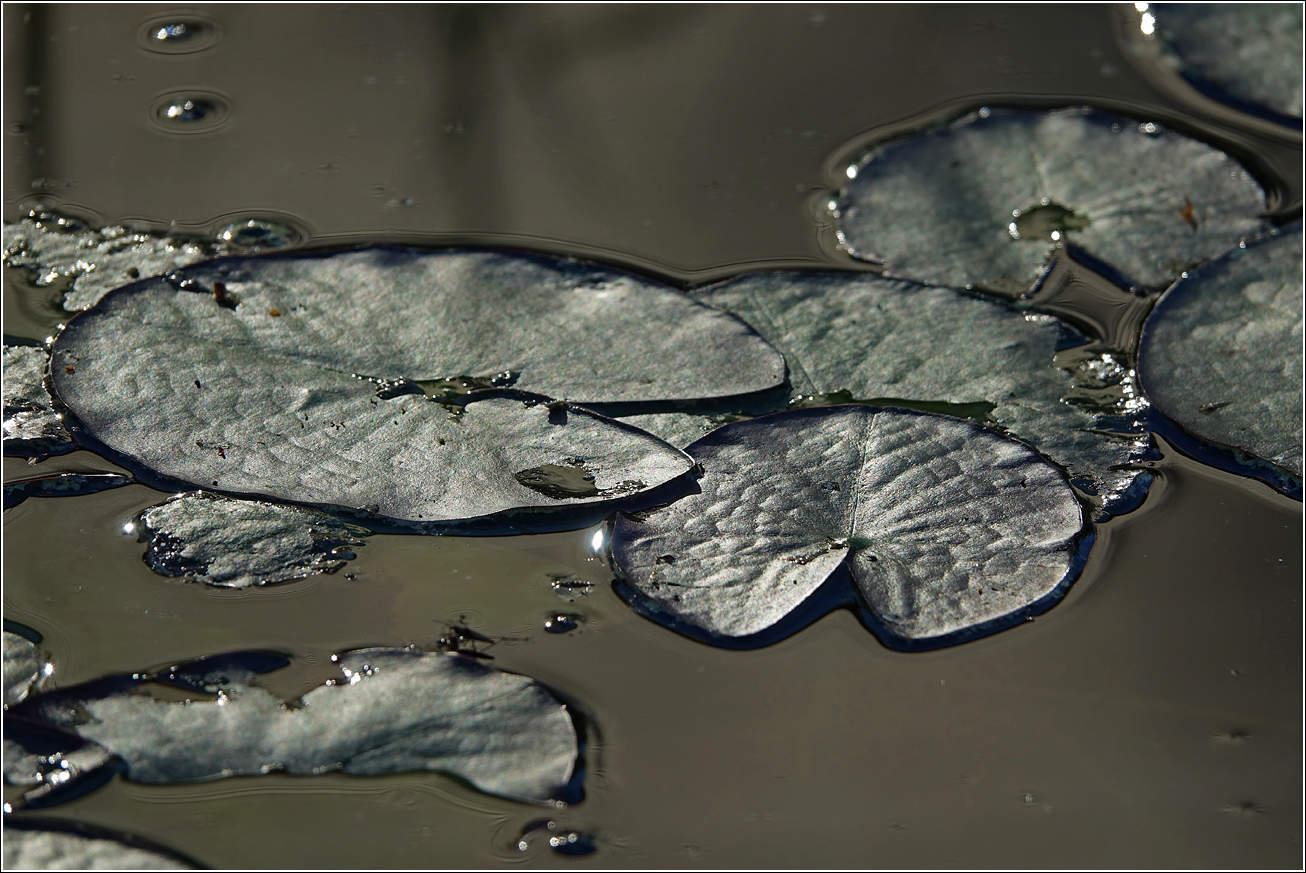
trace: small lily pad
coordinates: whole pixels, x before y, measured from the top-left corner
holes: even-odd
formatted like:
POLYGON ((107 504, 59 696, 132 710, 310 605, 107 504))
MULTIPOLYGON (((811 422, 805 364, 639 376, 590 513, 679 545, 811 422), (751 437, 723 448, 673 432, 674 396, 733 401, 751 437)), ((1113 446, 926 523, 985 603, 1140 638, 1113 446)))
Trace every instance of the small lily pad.
POLYGON ((50 357, 44 349, 27 346, 12 346, 6 344, 3 348, 3 445, 5 454, 41 458, 73 451, 76 447, 58 412, 53 407, 53 401, 43 384, 50 357))
POLYGON ((20 504, 30 497, 64 497, 86 495, 131 484, 135 481, 128 476, 112 473, 83 473, 67 471, 51 475, 13 481, 4 484, 3 507, 7 509, 20 504))
POLYGON ((1076 542, 1085 530, 1081 506, 1061 473, 1026 446, 968 421, 933 414, 862 406, 837 406, 778 414, 723 426, 687 449, 703 469, 699 493, 638 517, 619 514, 612 536, 613 558, 640 603, 655 619, 715 639, 749 637, 778 624, 840 568, 847 567, 864 603, 893 637, 915 643, 940 642, 998 621, 1055 594, 1071 576, 1076 542))
POLYGON ((565 705, 534 680, 492 668, 460 655, 385 649, 362 649, 333 656, 341 675, 305 695, 292 706, 254 683, 254 675, 276 665, 246 658, 180 667, 149 678, 114 677, 33 697, 23 703, 19 714, 78 734, 122 758, 130 780, 157 785, 281 771, 304 776, 336 771, 363 776, 430 770, 450 774, 489 794, 540 802, 563 796, 574 776, 580 750, 575 728, 565 705), (166 700, 147 692, 159 681, 173 687, 166 700), (177 688, 194 694, 188 702, 178 699, 177 688))
POLYGON ((3 850, 3 866, 5 870, 170 870, 201 869, 201 865, 173 851, 134 836, 70 822, 21 819, 6 820, 3 850))
POLYGON ((171 271, 213 257, 280 247, 299 241, 297 232, 267 221, 249 220, 224 227, 215 238, 161 233, 110 226, 94 230, 73 219, 52 214, 35 214, 4 226, 4 264, 34 270, 38 286, 63 281, 71 281, 62 305, 69 313, 88 309, 109 291, 139 279, 160 276, 171 271))
POLYGON ((1240 109, 1249 104, 1295 120, 1299 127, 1303 116, 1303 11, 1300 3, 1151 3, 1140 14, 1151 19, 1147 23, 1153 35, 1176 60, 1182 73, 1198 87, 1240 109))
MULTIPOLYGON (((610 501, 661 486, 689 472, 692 463, 681 453, 646 433, 567 404, 529 395, 471 394, 456 405, 413 386, 400 358, 390 362, 389 369, 360 376, 346 347, 331 343, 315 348, 307 335, 266 337, 246 324, 246 318, 280 321, 250 307, 252 288, 233 282, 229 293, 244 300, 234 310, 221 305, 212 289, 153 280, 119 290, 71 321, 54 344, 54 388, 91 439, 121 456, 125 465, 174 481, 230 494, 345 507, 392 519, 420 522, 455 521, 532 508, 576 506, 610 501), (593 477, 593 495, 547 494, 522 482, 518 476, 546 465, 581 468, 593 477)), ((335 307, 302 312, 305 327, 327 336, 332 330, 333 311, 356 323, 358 345, 370 345, 361 323, 371 323, 378 350, 396 350, 421 338, 393 339, 401 325, 366 320, 342 298, 335 307)), ((359 253, 375 267, 389 249, 359 253)), ((430 320, 432 314, 411 313, 400 321, 430 320)), ((397 254, 401 266, 413 253, 397 254)))
POLYGON ((1264 192, 1244 168, 1220 150, 1155 125, 1080 109, 1040 112, 984 109, 954 123, 875 147, 853 167, 838 215, 842 239, 855 255, 883 263, 887 275, 954 287, 982 287, 1013 295, 1030 291, 1060 248, 1071 244, 1141 287, 1162 288, 1186 271, 1224 253, 1268 226, 1260 216, 1267 208, 1264 192))
POLYGON ((1301 223, 1236 251, 1181 280, 1162 297, 1145 325, 1140 354, 1140 371, 1146 392, 1162 413, 1188 432, 1215 443, 1244 451, 1302 477, 1303 355, 1303 247, 1301 223))
POLYGON ((312 509, 227 498, 204 492, 185 493, 141 512, 136 525, 149 544, 144 560, 157 573, 220 587, 241 588, 278 583, 317 574, 334 572, 355 556, 352 549, 361 545, 371 531, 312 509))
MULTIPOLYGON (((1107 508, 1148 481, 1137 463, 1151 446, 1144 419, 1147 408, 1127 356, 1097 347, 1050 316, 1022 312, 1007 304, 950 290, 863 274, 766 273, 746 276, 696 292, 697 299, 741 316, 784 353, 790 367, 796 405, 818 405, 858 400, 884 406, 905 405, 977 420, 1032 445, 1051 461, 1064 467, 1077 486, 1099 498, 1107 508)), ((662 419, 644 415, 632 420, 668 438, 691 434, 696 424, 688 415, 669 415, 662 419)), ((713 420, 700 417, 697 427, 713 427, 713 420)))

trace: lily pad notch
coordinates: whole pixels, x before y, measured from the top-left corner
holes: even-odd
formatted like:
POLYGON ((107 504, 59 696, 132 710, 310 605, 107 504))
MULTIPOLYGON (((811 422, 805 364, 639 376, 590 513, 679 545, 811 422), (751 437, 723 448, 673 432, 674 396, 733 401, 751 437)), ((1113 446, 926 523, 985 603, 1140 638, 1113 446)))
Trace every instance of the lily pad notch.
POLYGON ((686 449, 703 468, 699 492, 662 508, 634 514, 619 513, 610 534, 617 593, 645 617, 700 641, 724 648, 758 648, 787 637, 834 609, 851 606, 886 647, 909 652, 956 645, 1017 625, 1055 606, 1080 573, 1095 539, 1087 512, 1060 470, 1025 445, 970 421, 904 409, 838 405, 781 413, 722 426, 686 449))

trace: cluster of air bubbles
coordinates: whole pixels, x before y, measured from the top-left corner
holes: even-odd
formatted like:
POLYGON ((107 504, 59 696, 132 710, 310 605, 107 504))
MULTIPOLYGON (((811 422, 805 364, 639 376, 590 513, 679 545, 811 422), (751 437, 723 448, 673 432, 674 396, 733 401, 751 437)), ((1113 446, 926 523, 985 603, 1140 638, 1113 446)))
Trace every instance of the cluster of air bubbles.
POLYGON ((170 120, 187 121, 197 121, 205 117, 207 113, 207 107, 201 102, 197 102, 188 98, 181 98, 168 104, 165 108, 163 113, 164 117, 170 120))
POLYGON ((578 596, 587 596, 594 590, 594 583, 577 578, 573 575, 555 575, 550 577, 550 587, 558 596, 569 602, 574 602, 578 596))
POLYGON ((1141 2, 1134 4, 1136 11, 1141 12, 1140 25, 1140 30, 1143 35, 1154 39, 1155 25, 1155 17, 1148 10, 1150 4, 1141 2))
POLYGON ((554 820, 543 820, 529 823, 523 830, 516 844, 518 852, 528 851, 537 835, 542 837, 546 834, 549 847, 560 854, 574 856, 588 855, 594 852, 597 848, 593 840, 583 833, 572 830, 563 830, 554 820))
POLYGON ((257 252, 266 249, 282 248, 300 242, 300 235, 287 226, 268 221, 256 219, 247 219, 226 225, 217 232, 216 237, 219 241, 227 243, 244 251, 257 252))
POLYGON ((154 38, 160 42, 185 40, 190 38, 193 34, 193 30, 187 27, 186 23, 179 22, 160 26, 154 33, 154 38))

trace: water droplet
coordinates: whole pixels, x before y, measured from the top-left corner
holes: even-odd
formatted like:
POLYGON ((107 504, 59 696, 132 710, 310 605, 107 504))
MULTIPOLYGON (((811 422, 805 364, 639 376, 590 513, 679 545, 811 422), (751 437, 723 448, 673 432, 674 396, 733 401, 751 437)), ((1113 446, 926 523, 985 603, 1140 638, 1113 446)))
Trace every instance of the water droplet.
POLYGON ((544 622, 544 628, 546 632, 556 634, 567 633, 576 630, 581 616, 574 614, 560 613, 547 618, 544 622))
POLYGON ((1024 804, 1032 804, 1036 800, 1035 796, 1031 793, 1026 793, 1023 798, 1024 804))
POLYGON ((151 118, 157 127, 172 133, 202 133, 216 129, 224 122, 229 114, 227 101, 215 94, 196 92, 182 92, 165 95, 156 100, 152 107, 151 118))
POLYGON ((189 15, 182 17, 174 16, 157 16, 144 23, 138 35, 138 43, 151 52, 169 54, 191 53, 203 50, 215 44, 221 32, 215 22, 201 16, 189 15))

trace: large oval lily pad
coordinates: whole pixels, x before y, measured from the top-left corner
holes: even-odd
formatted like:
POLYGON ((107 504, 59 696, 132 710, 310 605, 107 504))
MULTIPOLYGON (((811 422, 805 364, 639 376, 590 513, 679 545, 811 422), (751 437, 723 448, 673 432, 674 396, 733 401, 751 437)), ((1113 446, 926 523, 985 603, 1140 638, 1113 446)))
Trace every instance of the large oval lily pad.
POLYGON ((453 774, 486 793, 524 800, 542 801, 563 796, 575 772, 580 746, 568 709, 535 680, 497 670, 460 655, 385 649, 362 649, 334 656, 340 677, 304 695, 293 708, 255 683, 254 674, 267 668, 244 657, 185 665, 153 679, 195 692, 190 702, 149 696, 147 683, 135 677, 116 677, 33 697, 23 703, 19 715, 74 732, 124 759, 127 779, 148 783, 188 782, 279 771, 306 776, 337 771, 360 776, 428 770, 453 774))
POLYGON ((1159 410, 1186 431, 1218 444, 1240 449, 1302 477, 1303 357, 1303 245, 1301 224, 1292 228, 1238 250, 1181 280, 1161 298, 1145 325, 1140 355, 1140 371, 1145 389, 1159 410))
POLYGON ((1071 574, 1075 542, 1085 529, 1080 504, 1060 472, 1028 447, 970 422, 934 414, 859 406, 839 406, 777 414, 722 427, 688 448, 703 469, 699 493, 638 517, 619 515, 612 536, 613 559, 647 611, 659 620, 715 639, 748 637, 767 630, 788 615, 840 567, 847 567, 865 604, 893 637, 915 643, 941 642, 997 622, 1054 594, 1071 574))
POLYGON ((226 498, 206 492, 190 492, 142 511, 135 526, 149 543, 145 556, 146 563, 157 573, 215 586, 239 588, 279 583, 311 575, 334 572, 355 556, 351 548, 362 545, 370 531, 316 510, 226 498))
POLYGON ((1266 199, 1261 188, 1242 166, 1219 150, 1156 125, 1078 109, 1049 112, 982 110, 953 123, 875 147, 852 168, 839 217, 841 237, 855 255, 884 263, 886 274, 939 285, 985 287, 1013 295, 1031 290, 1062 244, 1071 244, 1114 269, 1131 283, 1150 288, 1163 288, 1185 271, 1220 255, 1265 228, 1266 199))
POLYGON ((1140 10, 1150 35, 1157 37, 1177 62, 1182 73, 1198 87, 1240 108, 1246 103, 1294 120, 1300 126, 1303 115, 1303 11, 1301 3, 1150 3, 1140 10))
POLYGON ((604 403, 705 399, 757 392, 783 383, 785 374, 783 358, 740 320, 698 304, 676 290, 609 269, 564 260, 492 251, 435 251, 380 247, 323 255, 296 255, 222 259, 176 272, 175 279, 209 290, 220 281, 232 309, 222 315, 223 331, 266 352, 351 373, 421 381, 466 377, 577 402, 604 403))
MULTIPOLYGON (((161 279, 122 288, 71 321, 53 345, 55 390, 92 438, 122 457, 124 462, 168 479, 228 493, 355 508, 393 519, 425 522, 476 518, 518 509, 592 504, 655 488, 685 474, 692 465, 686 456, 643 432, 566 404, 494 396, 457 406, 433 401, 409 381, 400 361, 387 370, 358 376, 349 355, 339 348, 286 347, 247 326, 248 319, 279 320, 263 310, 241 312, 219 304, 211 288, 177 287, 161 279)), ((331 313, 321 308, 309 322, 329 333, 331 313)), ((382 351, 395 346, 377 339, 382 351)))
MULTIPOLYGON (((797 402, 808 405, 840 397, 884 405, 917 404, 937 412, 972 417, 1026 442, 1066 469, 1079 488, 1097 495, 1108 509, 1150 481, 1137 463, 1151 445, 1144 421, 1147 406, 1127 357, 1093 345, 1049 316, 1024 313, 1006 304, 945 289, 866 274, 767 273, 746 276, 696 292, 697 299, 739 315, 785 353, 797 402)), ((634 422, 672 440, 722 423, 720 419, 664 414, 633 418, 634 422)))

